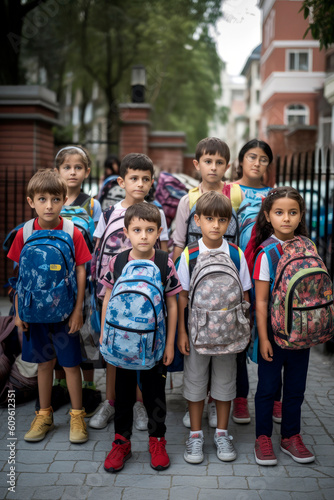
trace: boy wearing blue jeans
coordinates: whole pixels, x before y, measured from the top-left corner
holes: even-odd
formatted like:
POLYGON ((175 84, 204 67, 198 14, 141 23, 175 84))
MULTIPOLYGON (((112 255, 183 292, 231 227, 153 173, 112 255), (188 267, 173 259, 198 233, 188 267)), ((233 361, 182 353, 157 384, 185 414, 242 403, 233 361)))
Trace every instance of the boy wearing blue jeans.
MULTIPOLYGON (((32 423, 29 431, 25 434, 24 439, 33 442, 42 440, 48 432, 54 428, 53 419, 53 410, 51 406, 51 396, 54 366, 57 358, 64 368, 72 406, 71 412, 70 439, 71 443, 83 443, 89 439, 84 420, 85 412, 82 406, 81 374, 79 365, 82 361, 81 355, 79 331, 83 324, 82 307, 83 303, 86 277, 85 264, 92 258, 82 235, 78 229, 74 227, 73 240, 75 255, 77 290, 76 299, 73 310, 68 320, 55 323, 28 323, 21 320, 19 314, 23 311, 18 310, 18 299, 16 294, 15 301, 16 316, 15 325, 27 333, 23 334, 22 359, 27 362, 38 363, 38 387, 40 403, 40 410, 36 412, 36 416, 32 423)), ((61 209, 67 198, 67 185, 56 170, 46 169, 37 172, 29 182, 27 190, 27 200, 31 208, 35 209, 38 216, 33 223, 33 231, 46 230, 63 230, 63 220, 60 216, 61 209)), ((23 227, 18 232, 7 256, 12 260, 19 263, 20 255, 24 245, 23 227)), ((23 272, 33 275, 37 274, 39 269, 25 267, 23 272)))

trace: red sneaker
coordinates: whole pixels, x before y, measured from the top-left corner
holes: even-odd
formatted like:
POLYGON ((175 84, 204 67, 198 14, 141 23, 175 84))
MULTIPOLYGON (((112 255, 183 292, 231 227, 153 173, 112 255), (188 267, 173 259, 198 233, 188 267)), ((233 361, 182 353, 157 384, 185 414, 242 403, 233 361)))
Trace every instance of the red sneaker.
POLYGON ((119 434, 115 434, 115 439, 113 443, 112 448, 107 457, 104 463, 104 469, 108 472, 117 472, 123 469, 125 461, 129 459, 132 455, 131 450, 131 442, 119 434))
POLYGON ((280 401, 274 401, 274 404, 272 417, 273 421, 277 423, 281 423, 282 419, 282 402, 280 401))
POLYGON ((247 398, 240 397, 233 399, 233 407, 232 418, 235 423, 243 424, 250 423, 251 420, 248 408, 248 403, 247 398))
POLYGON ((164 470, 168 468, 170 464, 169 458, 165 448, 166 444, 166 441, 164 437, 157 438, 155 437, 149 437, 149 451, 151 455, 151 467, 155 470, 159 471, 164 470))
POLYGON ((291 456, 293 460, 299 463, 309 463, 315 461, 315 456, 307 449, 302 440, 300 434, 297 434, 289 438, 281 439, 281 445, 280 447, 283 452, 291 456))
POLYGON ((260 465, 277 465, 277 459, 275 455, 273 450, 271 438, 265 435, 261 435, 256 439, 254 451, 256 462, 260 465))

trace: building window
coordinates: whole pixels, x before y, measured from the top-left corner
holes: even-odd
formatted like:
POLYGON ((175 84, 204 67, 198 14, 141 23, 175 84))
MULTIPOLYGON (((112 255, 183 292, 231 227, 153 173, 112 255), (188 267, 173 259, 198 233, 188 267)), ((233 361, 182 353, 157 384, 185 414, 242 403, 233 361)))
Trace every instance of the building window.
POLYGON ((304 51, 305 52, 289 51, 288 56, 288 70, 293 71, 309 71, 309 53, 304 51))
POLYGON ((256 103, 259 104, 260 100, 260 90, 256 90, 256 103))
POLYGON ((299 104, 291 104, 293 105, 289 105, 286 109, 286 124, 291 125, 307 125, 309 121, 308 110, 306 106, 299 104))

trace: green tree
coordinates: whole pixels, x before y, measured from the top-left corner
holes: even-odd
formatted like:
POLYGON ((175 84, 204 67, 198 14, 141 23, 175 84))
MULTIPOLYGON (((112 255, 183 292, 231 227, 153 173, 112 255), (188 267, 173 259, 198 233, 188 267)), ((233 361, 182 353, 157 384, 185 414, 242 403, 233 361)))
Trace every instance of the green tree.
MULTIPOLYGON (((46 70, 48 86, 56 91, 58 100, 62 101, 68 72, 72 73, 73 89, 79 88, 83 97, 81 113, 83 118, 85 104, 90 98, 93 82, 97 82, 105 97, 109 142, 118 138, 118 103, 130 101, 130 78, 132 64, 144 64, 147 70, 147 85, 146 100, 154 105, 153 120, 155 128, 171 130, 181 129, 187 132, 189 146, 193 148, 199 138, 207 135, 207 124, 215 110, 215 99, 219 86, 221 65, 210 30, 220 15, 221 0, 152 0, 148 1, 128 0, 75 0, 61 0, 64 4, 50 24, 41 30, 38 37, 26 41, 25 59, 33 55, 46 70)), ((84 135, 85 129, 82 119, 82 130, 84 135)))
POLYGON ((301 10, 304 14, 304 19, 309 18, 309 26, 304 35, 304 39, 308 32, 311 32, 312 37, 320 42, 320 51, 323 47, 326 49, 332 44, 334 43, 334 5, 333 0, 304 0, 301 10))

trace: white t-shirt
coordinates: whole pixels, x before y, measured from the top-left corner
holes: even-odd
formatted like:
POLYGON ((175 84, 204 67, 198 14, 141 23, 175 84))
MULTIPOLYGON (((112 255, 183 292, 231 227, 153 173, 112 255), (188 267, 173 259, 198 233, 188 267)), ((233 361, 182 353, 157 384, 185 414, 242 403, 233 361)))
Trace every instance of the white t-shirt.
MULTIPOLYGON (((160 237, 160 241, 168 241, 169 239, 166 219, 163 210, 159 208, 159 210, 161 217, 161 225, 163 229, 160 237)), ((102 212, 98 224, 94 232, 94 238, 101 238, 106 228, 106 224, 102 212)), ((114 205, 113 217, 117 216, 118 217, 124 216, 127 209, 122 206, 123 199, 114 205)))
MULTIPOLYGON (((253 276, 255 280, 266 281, 270 281, 270 275, 269 264, 267 256, 263 251, 259 256, 255 266, 254 272, 253 276)), ((274 235, 270 236, 275 239, 282 245, 285 241, 280 240, 274 235)))
MULTIPOLYGON (((184 250, 181 255, 180 262, 179 266, 177 271, 181 285, 184 290, 189 291, 190 280, 189 269, 185 255, 184 250)), ((241 252, 240 267, 240 271, 239 273, 242 286, 244 291, 247 291, 252 288, 252 284, 246 260, 244 256, 243 252, 241 252)), ((227 241, 223 238, 222 244, 219 248, 214 250, 223 252, 230 256, 229 246, 227 241)), ((204 245, 202 237, 199 242, 199 253, 211 250, 204 245)))

